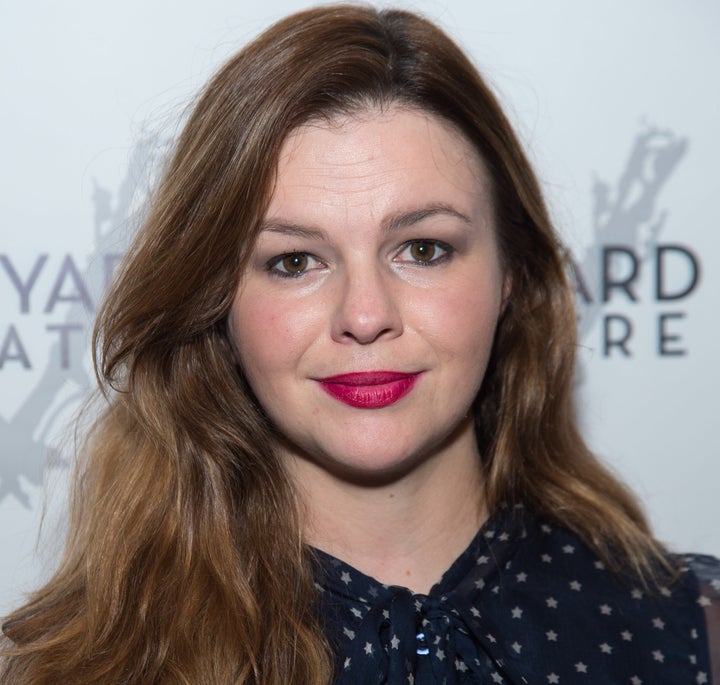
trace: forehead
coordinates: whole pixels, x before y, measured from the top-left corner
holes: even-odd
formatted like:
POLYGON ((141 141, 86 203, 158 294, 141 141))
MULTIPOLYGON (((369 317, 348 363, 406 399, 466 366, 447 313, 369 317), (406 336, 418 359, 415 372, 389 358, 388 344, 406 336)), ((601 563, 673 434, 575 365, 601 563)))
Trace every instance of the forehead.
POLYGON ((293 130, 288 136, 281 147, 269 212, 281 204, 304 202, 320 193, 327 204, 341 199, 348 206, 367 202, 370 195, 396 195, 406 193, 437 195, 458 193, 489 198, 490 181, 480 155, 466 138, 450 123, 431 113, 397 105, 382 110, 374 108, 336 116, 329 120, 311 121, 293 130))

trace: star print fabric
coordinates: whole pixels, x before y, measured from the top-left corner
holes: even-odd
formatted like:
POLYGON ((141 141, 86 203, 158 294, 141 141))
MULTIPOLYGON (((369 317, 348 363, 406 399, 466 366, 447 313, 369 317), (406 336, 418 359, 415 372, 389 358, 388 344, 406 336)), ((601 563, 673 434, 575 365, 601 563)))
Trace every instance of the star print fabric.
POLYGON ((386 586, 322 551, 317 551, 319 566, 317 582, 327 635, 336 652, 337 685, 387 684, 396 685, 544 684, 629 685, 713 683, 708 636, 720 650, 720 562, 712 557, 678 557, 681 567, 679 578, 667 587, 650 594, 613 576, 574 533, 538 520, 520 507, 504 510, 487 521, 466 550, 427 595, 414 594, 402 587, 386 586))

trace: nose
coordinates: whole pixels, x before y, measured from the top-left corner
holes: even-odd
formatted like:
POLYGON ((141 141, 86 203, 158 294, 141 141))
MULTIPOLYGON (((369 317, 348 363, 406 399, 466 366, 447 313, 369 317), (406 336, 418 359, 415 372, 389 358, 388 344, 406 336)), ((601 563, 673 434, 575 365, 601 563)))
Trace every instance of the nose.
POLYGON ((392 339, 402 334, 403 324, 399 304, 398 284, 394 283, 392 275, 383 272, 381 268, 348 269, 339 287, 339 292, 331 326, 331 336, 337 342, 353 342, 365 345, 381 339, 392 339))

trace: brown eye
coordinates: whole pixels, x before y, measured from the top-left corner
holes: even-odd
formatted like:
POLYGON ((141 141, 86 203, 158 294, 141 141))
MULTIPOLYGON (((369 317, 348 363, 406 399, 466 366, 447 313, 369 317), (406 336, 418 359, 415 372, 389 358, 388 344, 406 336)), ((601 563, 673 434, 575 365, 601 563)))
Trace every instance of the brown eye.
POLYGON ((266 263, 265 267, 269 274, 275 277, 282 278, 301 278, 315 271, 319 271, 324 269, 326 265, 316 257, 309 253, 303 252, 293 252, 275 256, 266 263))
POLYGON ((307 255, 300 253, 295 253, 286 256, 281 260, 280 265, 283 271, 289 274, 299 274, 305 271, 308 265, 308 259, 307 255))
POLYGON ((418 239, 407 241, 393 259, 396 262, 407 265, 412 265, 425 267, 438 266, 444 264, 452 259, 454 252, 453 248, 449 244, 433 239, 418 239))
POLYGON ((417 241, 410 246, 410 255, 415 261, 422 262, 430 262, 435 257, 437 250, 436 243, 417 241))

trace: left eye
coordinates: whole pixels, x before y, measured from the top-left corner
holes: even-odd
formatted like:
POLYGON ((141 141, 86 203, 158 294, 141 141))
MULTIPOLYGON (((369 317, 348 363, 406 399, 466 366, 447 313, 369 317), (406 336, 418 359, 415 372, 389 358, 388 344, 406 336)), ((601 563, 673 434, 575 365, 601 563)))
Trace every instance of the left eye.
POLYGON ((405 244, 394 259, 394 261, 406 263, 413 263, 423 265, 436 265, 446 260, 451 255, 451 248, 447 244, 432 240, 413 240, 405 244))

